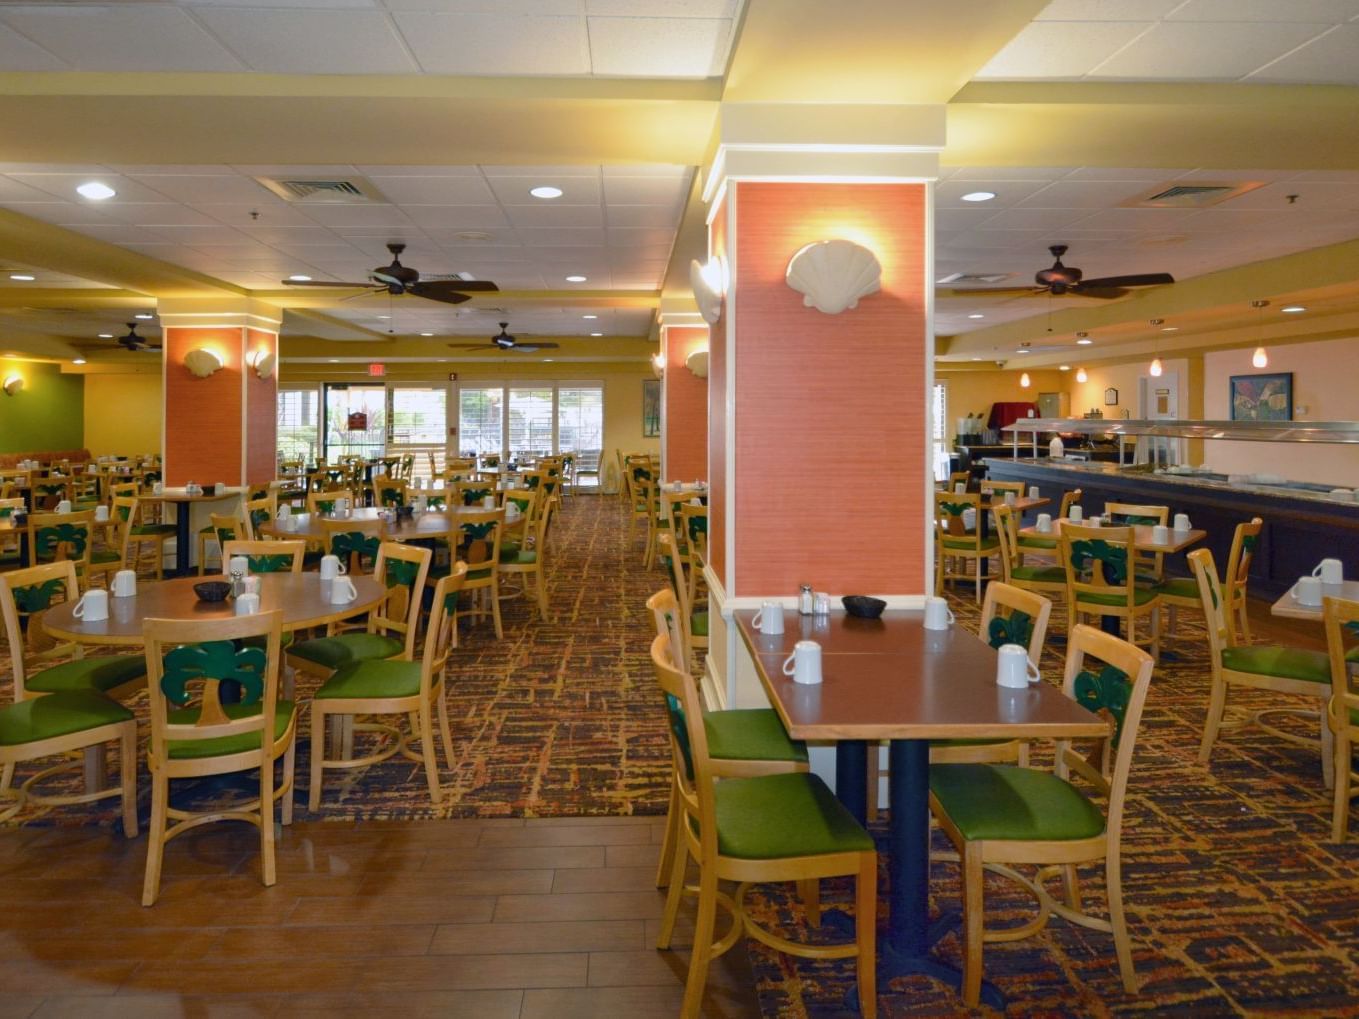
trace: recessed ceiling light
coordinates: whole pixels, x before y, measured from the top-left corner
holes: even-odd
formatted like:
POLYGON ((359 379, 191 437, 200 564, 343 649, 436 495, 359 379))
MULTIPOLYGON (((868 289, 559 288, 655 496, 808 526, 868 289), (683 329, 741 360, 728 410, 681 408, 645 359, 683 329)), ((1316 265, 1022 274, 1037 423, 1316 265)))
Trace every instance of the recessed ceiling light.
POLYGON ((554 361, 554 359, 552 358, 544 358, 542 363, 550 363, 554 361))
POLYGON ((979 357, 972 357, 971 360, 975 362, 976 361, 980 361, 983 359, 979 357))
POLYGON ((339 359, 337 359, 331 358, 333 359, 328 359, 328 363, 339 363, 339 359))
POLYGON ((1063 364, 1058 366, 1058 370, 1064 372, 1070 370, 1070 365, 1063 364))
POLYGON ((1026 348, 1020 348, 1016 350, 1016 354, 1029 354, 1030 350, 1026 348))
POLYGON ((294 282, 309 282, 313 280, 311 276, 303 274, 293 274, 288 277, 288 280, 294 282))
POLYGON ((72 363, 76 365, 81 365, 86 364, 86 359, 78 357, 73 359, 72 363))
POLYGON ((97 181, 90 181, 76 187, 77 193, 88 199, 98 201, 106 200, 115 196, 117 191, 107 185, 97 181))
POLYGON ((36 277, 30 274, 14 273, 9 276, 10 279, 16 281, 34 281, 36 277))
POLYGON ((380 320, 388 320, 392 317, 389 315, 377 315, 376 318, 380 320))
POLYGON ((565 277, 566 282, 577 283, 587 282, 588 277, 581 275, 569 275, 565 277))
POLYGON ((1179 327, 1171 326, 1162 327, 1161 331, 1166 332, 1173 332, 1178 331, 1179 327))
POLYGON ((1280 309, 1282 313, 1291 314, 1295 314, 1304 312, 1308 309, 1304 306, 1298 305, 1289 305, 1283 307, 1280 309))
POLYGON ((586 314, 581 317, 586 320, 597 320, 598 316, 594 314, 586 314))
POLYGON ((154 314, 150 313, 137 313, 134 317, 139 320, 150 320, 155 318, 154 314))
POLYGON ((982 319, 986 316, 982 313, 973 313, 966 316, 970 319, 975 319, 973 320, 982 319))
POLYGON ((435 334, 431 332, 422 332, 419 334, 423 337, 431 337, 435 334))
POLYGON ((476 242, 490 240, 491 234, 485 231, 471 230, 457 232, 453 235, 456 240, 468 242, 476 242))
POLYGON ((996 197, 996 193, 988 191, 977 191, 962 195, 962 200, 969 202, 983 202, 992 200, 996 197))
POLYGON ((603 332, 592 332, 589 334, 593 337, 599 337, 603 336, 603 332))
POLYGON ((559 187, 544 185, 531 188, 529 193, 534 197, 542 199, 554 199, 562 196, 563 192, 559 187))
POLYGON ((1094 342, 1088 338, 1081 338, 1077 340, 1077 345, 1090 345, 1094 342))
POLYGON ((113 338, 113 334, 107 333, 99 333, 97 338, 108 339, 113 338))

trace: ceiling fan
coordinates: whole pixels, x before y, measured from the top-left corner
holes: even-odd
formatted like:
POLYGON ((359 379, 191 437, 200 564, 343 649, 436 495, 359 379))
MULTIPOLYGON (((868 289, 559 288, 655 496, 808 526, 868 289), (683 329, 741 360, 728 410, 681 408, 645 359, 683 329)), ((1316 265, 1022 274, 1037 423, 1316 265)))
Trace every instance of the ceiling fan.
POLYGON ((489 342, 479 343, 452 343, 448 345, 451 349, 474 350, 495 350, 514 351, 524 353, 531 353, 545 349, 557 349, 559 344, 551 342, 543 342, 528 344, 522 344, 517 342, 515 337, 507 332, 508 322, 500 322, 501 332, 495 336, 491 337, 489 342))
POLYGON ((1066 244, 1056 244, 1048 247, 1055 260, 1053 267, 1039 271, 1035 276, 1035 286, 974 289, 952 289, 945 292, 950 296, 964 296, 991 295, 1004 296, 1045 294, 1059 296, 1066 294, 1103 299, 1113 299, 1126 295, 1130 288, 1171 284, 1175 282, 1173 275, 1166 273, 1135 274, 1083 280, 1082 269, 1064 265, 1061 259, 1068 249, 1066 244))
POLYGON ((408 294, 450 304, 458 304, 469 300, 472 293, 498 291, 497 285, 489 281, 470 281, 457 278, 435 279, 423 279, 418 271, 402 264, 399 257, 406 247, 405 243, 388 243, 386 247, 392 255, 391 264, 370 270, 366 283, 283 280, 284 285, 299 287, 369 289, 374 293, 387 293, 391 295, 408 294))
POLYGON ((126 323, 129 329, 128 334, 117 338, 116 342, 130 351, 147 351, 160 352, 163 346, 151 344, 146 338, 136 334, 136 322, 132 323, 126 323))

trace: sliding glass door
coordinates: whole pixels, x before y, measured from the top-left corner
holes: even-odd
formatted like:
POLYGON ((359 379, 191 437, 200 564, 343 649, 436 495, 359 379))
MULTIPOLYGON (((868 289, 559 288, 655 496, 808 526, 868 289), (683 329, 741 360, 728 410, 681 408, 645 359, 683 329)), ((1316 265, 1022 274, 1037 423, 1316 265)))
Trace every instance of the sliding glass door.
POLYGON ((387 391, 385 386, 338 384, 327 383, 324 387, 325 399, 325 456, 332 463, 342 456, 351 455, 374 457, 384 455, 387 436, 387 391))
POLYGON ((388 386, 389 428, 387 452, 392 455, 414 455, 414 477, 425 478, 441 474, 444 466, 448 440, 448 387, 444 384, 437 385, 394 383, 388 386))
POLYGON ((588 471, 596 468, 603 444, 603 385, 598 383, 569 383, 534 382, 513 384, 460 385, 458 399, 458 448, 463 454, 536 455, 575 452, 588 471))

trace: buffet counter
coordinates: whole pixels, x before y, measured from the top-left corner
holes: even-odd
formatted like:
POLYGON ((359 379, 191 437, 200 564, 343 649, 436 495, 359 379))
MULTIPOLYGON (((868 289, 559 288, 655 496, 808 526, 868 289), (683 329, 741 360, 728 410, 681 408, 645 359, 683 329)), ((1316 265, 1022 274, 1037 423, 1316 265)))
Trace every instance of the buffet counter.
MULTIPOLYGON (((1211 549, 1220 572, 1225 566, 1236 524, 1258 515, 1265 523, 1251 572, 1250 589, 1256 597, 1278 598, 1324 557, 1340 557, 1346 564, 1347 576, 1359 572, 1359 501, 1334 495, 1325 487, 1291 484, 1280 478, 1277 483, 1263 483, 1206 472, 1171 473, 1144 465, 1130 467, 1049 459, 1020 458, 987 460, 988 478, 1039 486, 1042 495, 1057 501, 1065 491, 1080 487, 1085 514, 1102 513, 1106 502, 1168 505, 1172 513, 1188 513, 1194 525, 1210 532, 1205 545, 1211 549)), ((1167 557, 1166 569, 1179 575, 1190 575, 1182 556, 1167 557)))

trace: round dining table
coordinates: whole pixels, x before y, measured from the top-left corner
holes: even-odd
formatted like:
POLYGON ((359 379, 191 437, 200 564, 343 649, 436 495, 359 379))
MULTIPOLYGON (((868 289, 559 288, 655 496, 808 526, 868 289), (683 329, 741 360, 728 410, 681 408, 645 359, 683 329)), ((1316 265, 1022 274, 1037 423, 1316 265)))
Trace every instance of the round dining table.
MULTIPOLYGON (((289 516, 285 525, 277 519, 259 526, 260 532, 281 540, 303 540, 318 542, 325 538, 326 530, 324 524, 336 525, 347 521, 358 522, 369 522, 380 519, 381 510, 374 507, 360 507, 343 516, 300 513, 289 516)), ((456 507, 450 511, 429 511, 385 522, 383 528, 384 538, 402 543, 414 539, 429 539, 446 536, 449 530, 457 526, 457 518, 487 512, 486 506, 456 507)))
MULTIPOLYGON (((135 595, 109 598, 109 618, 96 621, 74 616, 75 602, 64 602, 49 609, 43 617, 43 628, 56 638, 94 645, 141 645, 144 619, 155 618, 196 621, 229 618, 235 614, 233 601, 207 602, 198 599, 193 585, 205 580, 224 580, 220 576, 188 577, 156 582, 138 582, 135 595)), ((317 573, 256 573, 260 581, 260 610, 264 612, 281 609, 283 614, 282 628, 285 632, 347 619, 377 606, 385 595, 384 587, 370 576, 351 576, 357 597, 342 603, 330 602, 331 581, 323 581, 317 573)))

